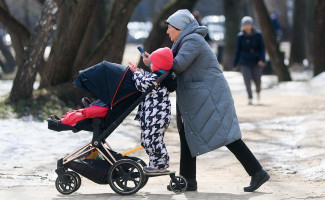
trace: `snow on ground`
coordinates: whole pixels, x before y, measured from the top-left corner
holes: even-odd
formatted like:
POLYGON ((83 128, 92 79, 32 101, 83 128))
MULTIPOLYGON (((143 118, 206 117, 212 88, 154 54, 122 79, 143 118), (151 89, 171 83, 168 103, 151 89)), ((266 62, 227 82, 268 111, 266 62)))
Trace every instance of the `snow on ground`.
MULTIPOLYGON (((47 129, 47 121, 41 122, 26 117, 21 119, 12 119, 0 120, 0 134, 1 132, 0 147, 1 160, 0 169, 0 185, 15 185, 48 184, 48 180, 43 182, 42 176, 45 180, 49 173, 50 174, 49 179, 53 180, 55 175, 52 170, 46 171, 42 170, 38 171, 41 173, 36 173, 38 168, 45 169, 49 163, 53 164, 51 168, 55 169, 55 161, 76 150, 91 141, 91 133, 83 131, 76 133, 72 133, 71 131, 63 132, 56 132, 47 129), (36 175, 36 178, 30 178, 36 175), (18 177, 19 181, 16 180, 18 177)), ((128 121, 117 129, 115 133, 111 135, 107 141, 113 148, 117 148, 121 151, 126 151, 139 145, 139 134, 135 133, 138 129, 134 126, 137 126, 137 122, 128 121)))

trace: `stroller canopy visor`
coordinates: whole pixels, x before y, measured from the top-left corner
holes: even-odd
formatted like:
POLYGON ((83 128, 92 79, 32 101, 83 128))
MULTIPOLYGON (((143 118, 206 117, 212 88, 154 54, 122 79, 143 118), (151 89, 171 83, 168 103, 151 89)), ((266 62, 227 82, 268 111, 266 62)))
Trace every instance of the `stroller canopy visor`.
POLYGON ((132 79, 132 72, 128 69, 130 68, 117 64, 105 61, 81 71, 78 76, 74 81, 73 84, 91 93, 103 102, 112 107, 120 101, 137 92, 138 92, 132 79))

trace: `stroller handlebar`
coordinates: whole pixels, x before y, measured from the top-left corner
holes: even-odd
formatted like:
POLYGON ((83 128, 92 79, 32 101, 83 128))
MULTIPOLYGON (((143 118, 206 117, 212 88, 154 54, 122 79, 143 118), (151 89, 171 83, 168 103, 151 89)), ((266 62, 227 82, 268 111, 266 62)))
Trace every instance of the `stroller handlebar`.
POLYGON ((154 84, 156 86, 160 84, 171 72, 169 71, 164 72, 159 78, 158 78, 154 84))

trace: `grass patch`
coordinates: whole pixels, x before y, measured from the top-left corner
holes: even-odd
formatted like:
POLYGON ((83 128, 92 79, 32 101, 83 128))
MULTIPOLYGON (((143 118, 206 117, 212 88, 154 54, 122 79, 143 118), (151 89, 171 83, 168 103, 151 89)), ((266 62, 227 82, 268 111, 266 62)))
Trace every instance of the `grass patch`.
POLYGON ((48 118, 52 114, 56 115, 61 116, 69 110, 69 107, 65 105, 65 103, 60 100, 54 95, 43 93, 39 91, 36 94, 34 99, 28 100, 21 100, 17 102, 13 103, 6 99, 1 101, 0 102, 0 118, 12 118, 10 117, 20 118, 24 116, 31 116, 36 119, 42 121, 48 118))

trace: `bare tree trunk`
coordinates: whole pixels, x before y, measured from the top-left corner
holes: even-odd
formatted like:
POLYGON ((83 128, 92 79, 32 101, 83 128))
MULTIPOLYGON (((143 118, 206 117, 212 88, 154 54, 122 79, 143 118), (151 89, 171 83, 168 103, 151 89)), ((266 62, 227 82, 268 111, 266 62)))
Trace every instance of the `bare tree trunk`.
POLYGON ((6 45, 4 44, 2 39, 0 39, 0 51, 2 52, 3 58, 4 56, 6 63, 2 62, 2 69, 4 73, 12 73, 14 71, 16 63, 14 58, 6 45))
MULTIPOLYGON (((292 24, 289 23, 288 17, 287 12, 288 14, 288 8, 287 4, 288 0, 266 0, 265 3, 269 13, 271 13, 276 9, 280 11, 278 18, 280 22, 281 28, 283 32, 283 38, 281 39, 288 40, 290 37, 291 39, 291 29, 292 24)), ((304 0, 307 1, 311 1, 309 0, 304 0)))
POLYGON ((237 0, 224 0, 224 4, 225 22, 225 27, 226 31, 225 36, 225 43, 222 62, 224 69, 224 70, 228 71, 232 69, 233 61, 235 53, 236 45, 236 41, 237 35, 240 29, 240 14, 241 10, 240 9, 240 5, 237 0))
POLYGON ((315 6, 315 16, 314 41, 314 74, 315 76, 325 71, 325 58, 324 54, 325 50, 325 41, 324 37, 325 29, 325 1, 323 0, 317 0, 315 6))
POLYGON ((284 60, 279 49, 279 46, 276 40, 275 34, 274 33, 274 29, 271 20, 264 2, 264 0, 252 0, 255 6, 259 19, 259 20, 263 34, 263 36, 266 46, 266 48, 271 60, 272 67, 275 72, 277 76, 279 81, 291 81, 291 77, 287 67, 284 63, 284 60))
POLYGON ((57 27, 57 32, 53 41, 51 48, 51 52, 44 70, 41 75, 41 83, 40 87, 52 86, 69 81, 71 77, 72 68, 81 43, 85 32, 87 27, 88 22, 92 14, 98 1, 80 0, 76 2, 72 1, 64 1, 63 5, 58 14, 57 27))
POLYGON ((106 10, 106 4, 105 0, 97 0, 99 1, 96 6, 95 11, 93 12, 91 17, 88 23, 87 28, 84 35, 75 60, 73 65, 73 69, 71 79, 75 78, 74 76, 78 74, 79 70, 82 66, 85 60, 89 56, 103 36, 105 32, 106 24, 106 20, 108 12, 106 10))
POLYGON ((305 35, 306 28, 305 30, 306 24, 306 1, 304 0, 295 0, 294 3, 294 21, 292 35, 291 41, 290 60, 290 65, 297 64, 302 64, 303 60, 306 58, 305 37, 306 33, 305 35))
POLYGON ((0 0, 0 20, 5 27, 7 31, 11 37, 12 43, 15 53, 15 58, 17 66, 22 66, 24 58, 24 48, 27 44, 29 40, 30 36, 30 33, 28 29, 20 22, 14 17, 11 15, 5 1, 4 0, 0 0))
POLYGON ((51 34, 53 26, 55 23, 56 16, 58 9, 58 4, 56 0, 48 0, 44 5, 42 11, 41 17, 37 24, 38 24, 35 31, 32 35, 27 47, 25 51, 25 57, 23 66, 19 66, 16 76, 14 80, 9 99, 12 101, 16 101, 22 99, 27 99, 32 97, 33 85, 35 80, 36 74, 43 60, 44 51, 51 34))
POLYGON ((313 51, 314 45, 314 30, 315 20, 314 22, 315 16, 315 5, 316 1, 314 0, 310 0, 306 1, 306 22, 305 41, 306 51, 306 55, 308 62, 309 67, 313 67, 314 65, 314 55, 313 51))
MULTIPOLYGON (((194 7, 196 3, 199 0, 174 0, 169 3, 165 5, 161 11, 157 16, 154 21, 152 29, 149 35, 144 44, 144 49, 148 52, 150 53, 155 50, 159 48, 164 46, 168 46, 171 47, 172 43, 166 33, 167 28, 163 21, 167 19, 167 18, 175 12, 180 9, 187 9, 191 11, 194 7)), ((141 57, 139 61, 139 66, 144 66, 141 57)))
POLYGON ((133 1, 125 0, 115 0, 113 3, 109 13, 108 24, 105 34, 94 50, 90 55, 81 69, 96 64, 102 60, 106 60, 117 63, 121 63, 123 56, 126 41, 127 29, 127 25, 133 11, 137 5, 141 0, 131 0, 133 1))

